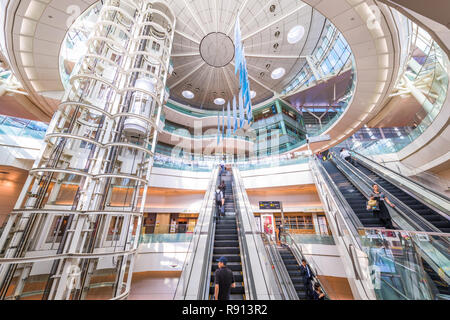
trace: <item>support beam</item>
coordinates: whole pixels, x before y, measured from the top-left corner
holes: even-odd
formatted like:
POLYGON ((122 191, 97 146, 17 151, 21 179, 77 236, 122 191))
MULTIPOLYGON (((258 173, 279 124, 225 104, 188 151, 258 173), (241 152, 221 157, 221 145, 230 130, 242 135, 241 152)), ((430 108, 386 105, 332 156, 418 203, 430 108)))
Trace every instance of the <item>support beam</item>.
POLYGON ((176 29, 175 32, 176 34, 180 35, 185 38, 199 45, 200 45, 200 41, 187 34, 176 29))
POLYGON ((282 21, 292 15, 296 13, 302 9, 307 5, 303 3, 290 12, 284 15, 268 24, 266 24, 260 28, 247 35, 242 38, 242 41, 244 41, 249 38, 250 38, 255 35, 276 24, 282 21))
POLYGON ((191 8, 187 0, 184 0, 185 5, 189 12, 193 18, 195 22, 196 22, 200 29, 203 33, 203 35, 205 35, 207 34, 206 30, 205 30, 203 25, 200 20, 195 13, 191 8))
POLYGON ((172 89, 173 88, 190 76, 198 70, 203 66, 205 65, 205 62, 202 62, 195 68, 190 72, 173 84, 168 88, 172 89))

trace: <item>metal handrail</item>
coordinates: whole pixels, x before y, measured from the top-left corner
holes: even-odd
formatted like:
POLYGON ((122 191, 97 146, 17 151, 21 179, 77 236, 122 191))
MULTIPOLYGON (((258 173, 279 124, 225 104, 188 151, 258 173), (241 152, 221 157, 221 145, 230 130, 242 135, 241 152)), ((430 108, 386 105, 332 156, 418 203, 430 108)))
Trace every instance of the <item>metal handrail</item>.
POLYGON ((242 226, 243 224, 241 210, 239 205, 239 201, 237 196, 237 192, 236 188, 241 186, 233 178, 233 188, 232 188, 235 207, 237 219, 237 225, 239 241, 241 252, 241 258, 243 269, 244 289, 247 297, 251 300, 255 299, 256 293, 256 288, 254 282, 254 277, 252 271, 247 262, 248 258, 248 249, 246 240, 244 235, 242 231, 242 226))
MULTIPOLYGON (((437 197, 448 203, 450 208, 450 197, 436 191, 427 187, 421 183, 418 182, 404 175, 378 163, 367 157, 357 152, 353 151, 351 152, 355 154, 359 157, 357 159, 370 167, 370 169, 374 171, 388 181, 395 184, 399 184, 404 187, 411 192, 416 196, 422 199, 421 194, 415 192, 401 182, 394 180, 392 175, 401 177, 416 186, 428 192, 433 194, 437 197), (378 169, 377 166, 378 166, 382 166, 383 169, 389 172, 389 174, 387 174, 378 169), (372 163, 376 163, 376 166, 372 165, 372 163)), ((437 204, 431 204, 426 200, 427 205, 432 205, 434 210, 437 204)), ((448 214, 448 210, 447 211, 446 218, 449 219, 448 214)))
POLYGON ((299 300, 297 293, 285 265, 277 248, 276 249, 276 245, 269 235, 262 233, 261 234, 264 241, 267 254, 271 261, 275 275, 275 278, 280 291, 282 293, 284 300, 299 300))
POLYGON ((383 187, 368 177, 357 168, 348 164, 347 162, 343 160, 336 156, 333 160, 336 164, 337 168, 345 175, 349 178, 349 179, 363 194, 367 198, 369 198, 371 193, 366 192, 362 186, 371 190, 374 184, 378 185, 380 190, 395 204, 395 208, 393 208, 409 225, 417 230, 425 229, 426 231, 437 232, 441 231, 433 225, 422 217, 383 187), (348 174, 345 170, 349 171, 357 177, 358 177, 359 181, 357 182, 351 177, 348 174))
MULTIPOLYGON (((195 256, 195 252, 197 252, 200 238, 201 230, 205 221, 207 214, 208 204, 211 200, 211 197, 215 194, 211 191, 213 186, 215 187, 216 181, 217 183, 218 167, 212 171, 210 182, 199 212, 200 212, 197 225, 195 227, 192 239, 188 248, 188 254, 187 254, 184 262, 180 280, 177 285, 175 292, 175 296, 180 295, 183 299, 186 295, 186 291, 188 286, 189 280, 186 280, 186 283, 182 283, 184 278, 190 279, 193 271, 192 269, 193 263, 195 256), (180 285, 184 286, 182 289, 180 285)), ((205 281, 203 275, 207 272, 204 270, 210 270, 210 261, 204 261, 207 263, 203 264, 201 281, 205 281)), ((213 223, 209 223, 208 234, 208 240, 210 243, 210 236, 213 227, 213 223)), ((204 292, 204 284, 199 287, 203 289, 199 292, 199 299, 204 292)), ((212 214, 210 218, 212 218, 212 214)))
MULTIPOLYGON (((386 166, 383 166, 377 162, 356 151, 352 150, 351 151, 351 152, 366 160, 371 163, 374 163, 382 167, 391 173, 409 181, 410 182, 427 191, 433 193, 438 197, 442 198, 446 201, 450 202, 450 198, 446 195, 435 190, 431 189, 423 184, 408 177, 386 166)), ((383 175, 383 179, 385 177, 389 178, 390 177, 374 167, 371 166, 374 170, 383 175)))
POLYGON ((330 300, 329 295, 325 289, 323 285, 323 284, 318 277, 318 270, 320 270, 316 263, 315 264, 314 259, 310 259, 310 261, 306 258, 301 247, 299 246, 293 238, 289 231, 284 234, 291 239, 291 243, 287 242, 288 241, 284 242, 291 250, 298 264, 301 265, 301 261, 304 259, 310 267, 315 276, 316 281, 319 283, 326 298, 330 300))

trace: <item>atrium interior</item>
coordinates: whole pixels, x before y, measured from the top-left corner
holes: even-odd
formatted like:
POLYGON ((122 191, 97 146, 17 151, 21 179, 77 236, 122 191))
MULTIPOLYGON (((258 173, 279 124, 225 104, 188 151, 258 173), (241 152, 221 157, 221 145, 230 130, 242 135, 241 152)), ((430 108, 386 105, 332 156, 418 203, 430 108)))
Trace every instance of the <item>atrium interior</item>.
POLYGON ((407 0, 0 0, 0 300, 445 300, 450 300, 450 59, 450 1, 407 0), (221 276, 228 270, 234 284, 225 290, 221 276))

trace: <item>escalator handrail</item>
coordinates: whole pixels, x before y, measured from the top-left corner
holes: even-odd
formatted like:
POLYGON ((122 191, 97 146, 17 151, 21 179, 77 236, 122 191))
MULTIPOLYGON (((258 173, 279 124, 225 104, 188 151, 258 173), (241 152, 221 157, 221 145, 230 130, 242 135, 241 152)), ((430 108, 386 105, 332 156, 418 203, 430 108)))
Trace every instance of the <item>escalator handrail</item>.
MULTIPOLYGON (((233 188, 233 195, 238 199, 237 193, 241 195, 246 216, 250 218, 253 223, 254 221, 254 214, 244 186, 240 172, 237 166, 233 166, 233 181, 236 187, 237 188, 233 188)), ((255 229, 252 223, 250 223, 251 230, 244 232, 247 233, 251 233, 256 243, 255 249, 260 252, 257 256, 263 272, 262 276, 264 277, 267 292, 270 296, 274 296, 274 292, 268 283, 270 283, 270 277, 273 275, 271 270, 269 275, 262 260, 265 252, 265 248, 259 235, 260 231, 255 229), (261 248, 258 248, 258 240, 261 241, 261 248)), ((243 261, 243 265, 249 273, 250 287, 254 292, 249 291, 252 297, 257 298, 254 276, 250 267, 250 261, 246 261, 249 257, 246 236, 243 231, 244 230, 239 230, 239 235, 242 242, 242 248, 245 254, 243 261)), ((241 208, 239 205, 235 207, 238 212, 238 223, 243 227, 243 212, 241 212, 241 208)), ((239 204, 239 200, 235 203, 239 204)))
POLYGON ((357 155, 365 160, 363 161, 357 157, 357 159, 365 164, 369 165, 369 170, 372 170, 376 174, 380 175, 384 179, 391 183, 395 186, 400 189, 404 188, 407 190, 402 190, 409 195, 425 205, 430 207, 439 214, 446 219, 450 221, 449 211, 434 201, 430 200, 426 198, 422 194, 415 192, 410 188, 404 184, 399 181, 394 180, 391 175, 396 175, 402 178, 407 180, 411 183, 416 185, 420 188, 427 192, 432 193, 435 197, 440 198, 442 202, 447 202, 447 206, 450 206, 450 198, 426 187, 421 184, 390 169, 386 167, 376 163, 376 165, 380 166, 390 172, 390 176, 386 174, 373 165, 374 161, 363 156, 358 153, 354 152, 357 155), (401 187, 397 186, 401 184, 401 187))
POLYGON ((343 215, 345 219, 346 217, 351 222, 349 226, 353 229, 353 234, 357 234, 357 229, 363 227, 362 223, 355 214, 353 210, 329 174, 322 164, 319 160, 313 158, 310 166, 313 173, 313 176, 316 181, 316 184, 321 184, 320 180, 316 174, 321 175, 325 181, 325 184, 330 188, 333 193, 333 197, 331 197, 331 200, 339 200, 334 202, 336 206, 343 215))
MULTIPOLYGON (((404 179, 405 179, 430 193, 432 193, 436 196, 448 202, 450 202, 450 197, 435 190, 431 189, 423 184, 408 177, 386 166, 384 166, 367 157, 356 151, 352 150, 351 151, 351 152, 366 160, 370 163, 373 163, 377 165, 381 166, 386 170, 395 175, 399 176, 404 179)), ((373 168, 377 173, 382 174, 384 179, 385 177, 389 178, 390 176, 383 173, 375 168, 373 168)))
POLYGON ((285 265, 282 261, 281 255, 276 247, 276 245, 269 235, 261 232, 261 235, 267 244, 266 246, 266 251, 271 263, 274 267, 275 278, 280 291, 283 294, 284 300, 299 300, 297 293, 285 265))
POLYGON ((237 193, 237 184, 234 178, 232 183, 234 184, 233 191, 233 196, 234 200, 237 219, 237 223, 239 240, 240 247, 241 261, 243 268, 244 289, 247 297, 251 300, 255 299, 256 293, 256 287, 255 287, 253 274, 251 268, 249 268, 248 260, 248 252, 247 243, 242 231, 243 226, 242 215, 239 204, 237 193))
MULTIPOLYGON (((214 196, 214 192, 210 192, 217 182, 218 168, 212 170, 212 172, 206 193, 199 212, 199 218, 196 226, 194 229, 193 236, 188 248, 188 253, 186 256, 180 278, 175 291, 175 297, 178 296, 184 299, 186 295, 187 290, 193 270, 192 269, 198 248, 201 232, 206 216, 206 211, 208 208, 208 204, 211 200, 211 197, 214 196), (187 282, 183 283, 183 278, 185 278, 187 282), (184 287, 180 287, 181 284, 184 287)), ((208 231, 208 243, 210 243, 210 235, 214 226, 210 220, 208 231)), ((208 260, 202 266, 201 274, 204 275, 208 269, 208 260)), ((201 298, 204 290, 204 285, 200 283, 198 297, 201 298)), ((202 276, 201 281, 204 281, 204 276, 202 276)), ((214 218, 212 214, 211 216, 212 220, 214 218)), ((206 251, 205 255, 209 253, 206 251)))
POLYGON ((325 289, 322 283, 318 277, 318 271, 320 271, 319 267, 316 264, 313 259, 308 260, 303 253, 302 249, 296 242, 293 238, 290 232, 286 232, 285 235, 287 235, 290 239, 291 237, 291 243, 287 242, 285 243, 289 248, 293 254, 298 264, 301 265, 302 258, 303 259, 304 259, 310 267, 315 276, 316 281, 319 283, 326 298, 330 299, 328 294, 325 289))
MULTIPOLYGON (((374 181, 367 176, 357 168, 349 164, 345 161, 339 158, 340 157, 336 157, 332 160, 338 163, 337 167, 340 169, 343 174, 347 175, 343 170, 342 166, 360 179, 360 183, 364 184, 366 188, 370 188, 371 189, 374 184, 378 185, 379 189, 386 195, 389 200, 395 204, 394 210, 405 220, 414 228, 418 231, 439 232, 441 231, 413 210, 403 202, 393 195, 379 184, 374 181)), ((367 199, 371 196, 367 192, 362 192, 367 199)), ((361 188, 361 186, 354 183, 355 187, 361 188)), ((352 183, 355 181, 351 181, 352 183)))

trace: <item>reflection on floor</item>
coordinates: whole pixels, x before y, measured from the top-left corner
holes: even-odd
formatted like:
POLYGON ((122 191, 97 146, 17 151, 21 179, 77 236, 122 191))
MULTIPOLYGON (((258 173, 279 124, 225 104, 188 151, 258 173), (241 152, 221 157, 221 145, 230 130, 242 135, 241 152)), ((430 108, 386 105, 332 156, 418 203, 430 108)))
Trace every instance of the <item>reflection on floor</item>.
POLYGON ((318 278, 319 278, 327 293, 331 300, 354 300, 353 294, 352 294, 350 286, 347 279, 345 278, 319 275, 318 278))
POLYGON ((130 292, 128 300, 173 300, 178 282, 181 272, 142 272, 138 273, 134 273, 133 275, 130 292))

